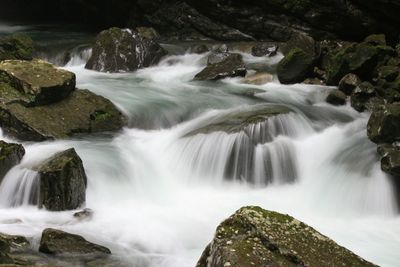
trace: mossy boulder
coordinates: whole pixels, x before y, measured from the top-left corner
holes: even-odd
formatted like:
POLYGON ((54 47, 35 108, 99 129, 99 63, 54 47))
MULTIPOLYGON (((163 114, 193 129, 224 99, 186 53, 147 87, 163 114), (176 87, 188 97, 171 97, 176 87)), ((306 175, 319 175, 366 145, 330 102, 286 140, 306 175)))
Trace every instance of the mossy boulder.
POLYGON ((34 51, 34 44, 31 38, 26 35, 18 33, 19 34, 15 34, 1 38, 0 39, 0 61, 7 60, 15 60, 13 59, 22 60, 32 60, 34 51))
POLYGON ((37 106, 51 104, 62 100, 69 96, 75 89, 76 83, 76 78, 74 73, 60 69, 59 69, 48 63, 40 60, 27 61, 17 60, 8 60, 0 63, 0 87, 2 87, 1 93, 2 98, 9 102, 18 102, 26 106, 37 106), (9 85, 18 91, 13 93, 3 87, 8 87, 9 85))
POLYGON ((211 61, 210 64, 199 73, 195 75, 194 80, 217 80, 226 78, 231 77, 243 77, 246 75, 247 71, 241 55, 237 54, 223 53, 227 55, 220 59, 211 61))
POLYGON ((339 90, 332 90, 328 95, 326 99, 326 102, 336 106, 345 105, 346 103, 346 98, 347 98, 346 94, 339 90))
POLYGON ((167 53, 161 46, 152 39, 147 38, 134 31, 128 29, 113 28, 100 32, 97 37, 93 49, 92 55, 85 68, 103 72, 130 72, 144 67, 148 67, 158 63, 167 53))
POLYGON ((400 141, 400 103, 396 103, 392 104, 385 105, 380 109, 373 112, 370 118, 368 123, 367 130, 368 136, 370 140, 378 144, 387 143, 392 143, 396 141, 400 141))
MULTIPOLYGON (((75 90, 71 95, 62 101, 45 106, 27 107, 19 103, 4 103, 0 104, 0 125, 6 133, 22 140, 31 141, 42 141, 50 139, 62 139, 69 138, 77 134, 83 134, 113 131, 117 131, 121 129, 124 123, 124 118, 119 110, 108 100, 87 90, 75 90)), ((13 93, 15 90, 8 88, 13 93)))
POLYGON ((358 76, 354 74, 351 73, 346 75, 340 80, 339 84, 338 89, 347 95, 350 96, 353 92, 362 82, 358 76))
POLYGON ((51 211, 56 211, 73 210, 79 208, 84 204, 86 197, 86 191, 87 179, 82 161, 74 149, 72 148, 65 151, 58 153, 39 166, 35 167, 34 170, 38 172, 40 178, 39 193, 39 198, 38 203, 40 208, 44 208, 51 211))
POLYGON ((0 184, 4 177, 8 172, 9 170, 18 164, 19 164, 25 154, 25 150, 23 146, 19 144, 7 143, 1 140, 0 143, 0 184))
POLYGON ((59 230, 48 228, 43 231, 40 243, 39 251, 43 253, 54 255, 72 254, 81 255, 93 254, 98 255, 107 255, 112 253, 108 248, 90 242, 85 239, 81 236, 69 233, 59 230))
POLYGON ((371 267, 375 265, 364 260, 345 248, 340 246, 330 239, 309 226, 288 215, 285 215, 270 211, 264 210, 259 207, 244 207, 237 212, 218 226, 215 237, 204 252, 196 266, 199 267, 215 267, 238 266, 242 267, 259 266, 308 266, 313 267, 326 266, 371 267))
POLYGON ((283 84, 291 84, 303 82, 310 74, 312 72, 314 59, 311 55, 298 48, 293 49, 286 55, 284 59, 282 59, 278 65, 277 72, 279 81, 283 84))

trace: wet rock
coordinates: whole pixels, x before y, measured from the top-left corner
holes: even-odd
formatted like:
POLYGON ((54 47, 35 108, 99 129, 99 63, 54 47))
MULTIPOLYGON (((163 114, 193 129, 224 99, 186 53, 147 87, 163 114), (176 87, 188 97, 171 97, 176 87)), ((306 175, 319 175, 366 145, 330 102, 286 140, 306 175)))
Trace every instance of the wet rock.
POLYGON ((351 95, 353 92, 362 82, 357 75, 351 73, 346 75, 340 80, 339 84, 338 89, 347 95, 351 95))
POLYGON ((242 83, 247 84, 258 85, 262 85, 273 81, 273 75, 267 72, 259 72, 252 74, 245 77, 246 78, 242 80, 242 83))
POLYGON ((275 212, 264 210, 259 207, 244 207, 237 212, 218 226, 215 237, 210 244, 205 250, 196 266, 201 267, 251 266, 338 266, 358 267, 376 266, 364 260, 345 248, 340 246, 327 237, 321 234, 314 229, 290 216, 281 214, 275 212))
POLYGON ((302 33, 293 33, 288 41, 282 44, 281 46, 281 50, 285 56, 289 54, 291 50, 296 49, 300 49, 313 58, 313 59, 318 57, 320 52, 320 46, 318 42, 316 42, 314 38, 306 34, 302 33))
POLYGON ((0 141, 0 184, 4 177, 8 172, 10 169, 19 164, 25 154, 25 150, 23 146, 19 144, 7 143, 3 141, 0 141))
POLYGON ((42 234, 40 244, 39 251, 43 253, 55 255, 66 254, 75 254, 79 255, 92 254, 111 254, 111 252, 108 248, 89 242, 81 236, 69 233, 54 229, 45 229, 42 234))
POLYGON ((39 207, 52 211, 56 211, 73 210, 78 208, 83 205, 86 199, 86 191, 87 179, 82 161, 74 149, 72 148, 56 154, 44 163, 34 169, 39 173, 40 178, 39 201, 39 207))
POLYGON ((10 235, 2 233, 0 233, 0 240, 7 243, 10 248, 25 248, 29 246, 30 244, 30 243, 27 238, 22 236, 16 235, 10 235))
POLYGON ((302 82, 305 84, 313 85, 317 85, 324 86, 326 85, 324 81, 325 80, 322 80, 318 78, 308 78, 302 82))
POLYGON ((73 217, 79 220, 88 220, 92 218, 93 216, 93 212, 94 214, 93 210, 89 209, 90 208, 85 208, 84 210, 77 212, 73 214, 73 217))
POLYGON ((241 55, 239 54, 230 54, 226 58, 219 62, 214 64, 209 65, 194 77, 194 80, 217 80, 230 77, 242 77, 246 75, 247 71, 241 55))
POLYGON ((381 167, 383 171, 397 178, 400 178, 400 148, 397 146, 385 144, 378 147, 378 151, 381 156, 382 156, 381 163, 381 167))
POLYGON ((346 100, 347 96, 342 91, 338 90, 332 90, 329 94, 326 99, 326 102, 336 106, 343 105, 347 104, 346 103, 346 100))
POLYGON ((356 110, 360 112, 362 112, 366 110, 371 110, 373 107, 371 102, 376 100, 376 92, 374 87, 371 83, 367 82, 363 82, 354 90, 351 96, 351 106, 356 110))
POLYGON ((302 50, 300 49, 293 49, 287 54, 283 60, 279 63, 277 71, 278 76, 279 80, 282 84, 291 84, 303 82, 309 75, 312 71, 313 67, 313 58, 302 50))
POLYGON ((374 45, 379 45, 386 46, 386 36, 383 34, 374 34, 366 37, 364 41, 367 43, 374 45))
POLYGON ((159 34, 154 28, 150 27, 136 27, 136 31, 141 37, 152 40, 156 40, 156 39, 160 38, 160 36, 159 34))
POLYGON ((378 144, 387 143, 392 143, 400 140, 400 104, 391 104, 385 105, 380 109, 373 112, 368 122, 367 131, 369 139, 378 144))
POLYGON ((0 61, 7 60, 32 60, 33 56, 34 48, 34 44, 31 38, 23 34, 17 33, 19 34, 14 34, 6 37, 0 38, 0 61))
POLYGON ((188 50, 192 53, 199 54, 203 54, 209 52, 210 50, 208 46, 204 44, 200 45, 197 45, 193 47, 192 47, 188 50))
POLYGON ((223 62, 226 59, 232 55, 231 53, 227 52, 214 52, 210 54, 207 59, 207 65, 211 65, 223 62))
POLYGON ((271 57, 276 55, 278 51, 279 47, 276 44, 262 43, 252 47, 251 54, 256 57, 262 57, 266 56, 271 57))
POLYGON ((392 66, 388 65, 390 66, 383 66, 378 69, 378 75, 379 79, 383 79, 389 82, 394 82, 399 75, 400 75, 400 67, 396 66, 392 66))
POLYGON ((85 67, 88 69, 104 72, 125 72, 134 71, 141 68, 151 66, 158 63, 167 53, 162 47, 151 39, 143 37, 138 33, 127 29, 112 28, 102 32, 97 36, 95 46, 94 44, 92 55, 85 67))
POLYGON ((40 60, 28 61, 12 60, 0 62, 0 83, 10 85, 19 92, 4 89, 1 90, 4 101, 11 102, 17 102, 27 106, 37 106, 51 104, 62 100, 69 96, 75 89, 76 81, 75 73, 56 68, 52 65, 46 62, 40 60))

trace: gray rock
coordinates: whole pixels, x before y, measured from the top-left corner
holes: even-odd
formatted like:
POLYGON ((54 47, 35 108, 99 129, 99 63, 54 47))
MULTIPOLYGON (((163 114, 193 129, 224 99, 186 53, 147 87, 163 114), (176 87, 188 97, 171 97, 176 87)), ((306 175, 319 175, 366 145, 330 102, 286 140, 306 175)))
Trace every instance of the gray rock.
POLYGON ((385 105, 380 109, 373 112, 370 118, 368 123, 367 130, 368 136, 370 140, 378 144, 387 143, 392 143, 400 140, 400 104, 391 104, 385 105))
POLYGON ((229 54, 226 58, 219 62, 214 64, 209 65, 194 77, 194 80, 217 80, 229 77, 242 77, 246 75, 247 71, 244 63, 240 54, 229 54))
POLYGON ((10 169, 19 164, 25 154, 25 150, 23 146, 19 144, 7 143, 3 141, 0 141, 0 185, 4 177, 8 172, 10 169))

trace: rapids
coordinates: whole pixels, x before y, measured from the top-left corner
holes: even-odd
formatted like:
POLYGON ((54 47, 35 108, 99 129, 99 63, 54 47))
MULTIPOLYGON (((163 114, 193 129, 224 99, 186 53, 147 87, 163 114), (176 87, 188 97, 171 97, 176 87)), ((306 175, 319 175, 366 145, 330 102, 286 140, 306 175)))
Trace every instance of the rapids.
MULTIPOLYGON (((276 81, 262 86, 240 84, 240 79, 229 79, 214 83, 191 81, 194 75, 206 65, 205 55, 181 54, 169 56, 157 66, 140 70, 135 73, 113 74, 99 73, 83 69, 90 50, 78 48, 88 40, 83 36, 71 51, 72 56, 64 67, 77 75, 78 88, 85 88, 111 99, 128 117, 129 126, 115 136, 104 135, 90 136, 75 139, 38 143, 24 143, 26 154, 22 162, 8 173, 0 187, 0 232, 30 236, 38 242, 42 229, 51 227, 82 235, 89 240, 109 247, 115 257, 124 259, 126 266, 151 267, 194 267, 205 247, 211 240, 218 224, 242 206, 254 205, 292 215, 305 222, 367 260, 386 267, 397 267, 400 261, 400 219, 393 186, 390 180, 380 169, 375 145, 366 137, 366 126, 369 114, 356 112, 350 107, 333 107, 324 102, 327 92, 334 88, 299 84, 285 87, 276 81), (54 213, 41 210, 29 204, 37 186, 36 175, 30 168, 57 152, 74 146, 82 159, 88 176, 87 207, 95 210, 92 220, 79 222, 72 218, 73 211, 54 213), (247 131, 251 134, 218 132, 191 136, 187 134, 206 125, 211 121, 239 110, 250 109, 260 104, 285 105, 296 112, 279 116, 274 121, 250 126, 247 131), (261 90, 254 98, 242 93, 254 89, 261 90)), ((70 46, 70 42, 61 49, 56 44, 58 53, 47 53, 49 60, 56 63, 61 50, 70 46)), ((245 54, 246 63, 257 63, 261 60, 245 54)), ((278 58, 261 58, 273 67, 278 58)), ((32 35, 38 40, 42 36, 35 30, 32 35)), ((1 137, 7 141, 15 141, 6 136, 1 137)), ((69 33, 65 38, 76 35, 69 33)))

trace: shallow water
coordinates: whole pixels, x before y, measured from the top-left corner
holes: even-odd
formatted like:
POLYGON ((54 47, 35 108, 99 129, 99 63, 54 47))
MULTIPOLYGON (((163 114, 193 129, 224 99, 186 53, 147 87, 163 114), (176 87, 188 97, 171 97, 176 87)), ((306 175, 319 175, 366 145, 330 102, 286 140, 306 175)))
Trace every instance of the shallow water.
MULTIPOLYGON (((360 114, 348 107, 334 107, 323 102, 330 87, 302 85, 282 86, 277 81, 263 86, 242 85, 239 78, 213 83, 190 81, 205 65, 205 55, 188 54, 169 57, 156 66, 133 73, 117 74, 99 73, 83 69, 84 59, 77 53, 65 68, 76 73, 79 88, 85 88, 111 99, 129 118, 129 126, 114 137, 87 137, 83 139, 24 144, 27 152, 21 164, 9 173, 0 187, 0 232, 33 236, 38 241, 43 228, 52 227, 83 235, 87 239, 109 247, 116 256, 125 260, 127 266, 187 267, 195 265, 203 250, 212 237, 218 224, 242 206, 255 205, 295 216, 366 259, 382 266, 395 267, 400 261, 400 218, 397 212, 394 190, 389 178, 381 172, 375 146, 366 137, 366 124, 370 114, 360 114), (71 212, 50 213, 29 205, 29 191, 36 175, 28 170, 55 153, 74 146, 84 163, 88 178, 87 201, 86 206, 94 210, 93 220, 80 222, 74 220, 71 212), (270 142, 257 144, 253 149, 246 142, 258 142, 257 133, 263 130, 263 125, 256 125, 250 128, 252 139, 242 133, 230 134, 220 132, 191 136, 187 134, 225 115, 253 108, 259 105, 284 105, 296 112, 279 117, 279 125, 270 142), (242 92, 255 88, 263 90, 254 97, 243 96, 242 92), (240 152, 236 161, 230 158, 230 151, 237 148, 240 152), (230 163, 236 172, 227 175, 226 170, 230 163), (254 158, 254 164, 245 164, 247 158, 242 155, 254 158), (245 172, 241 166, 246 165, 245 172)), ((245 60, 250 63, 262 60, 274 65, 280 58, 259 59, 246 55, 245 60)))

